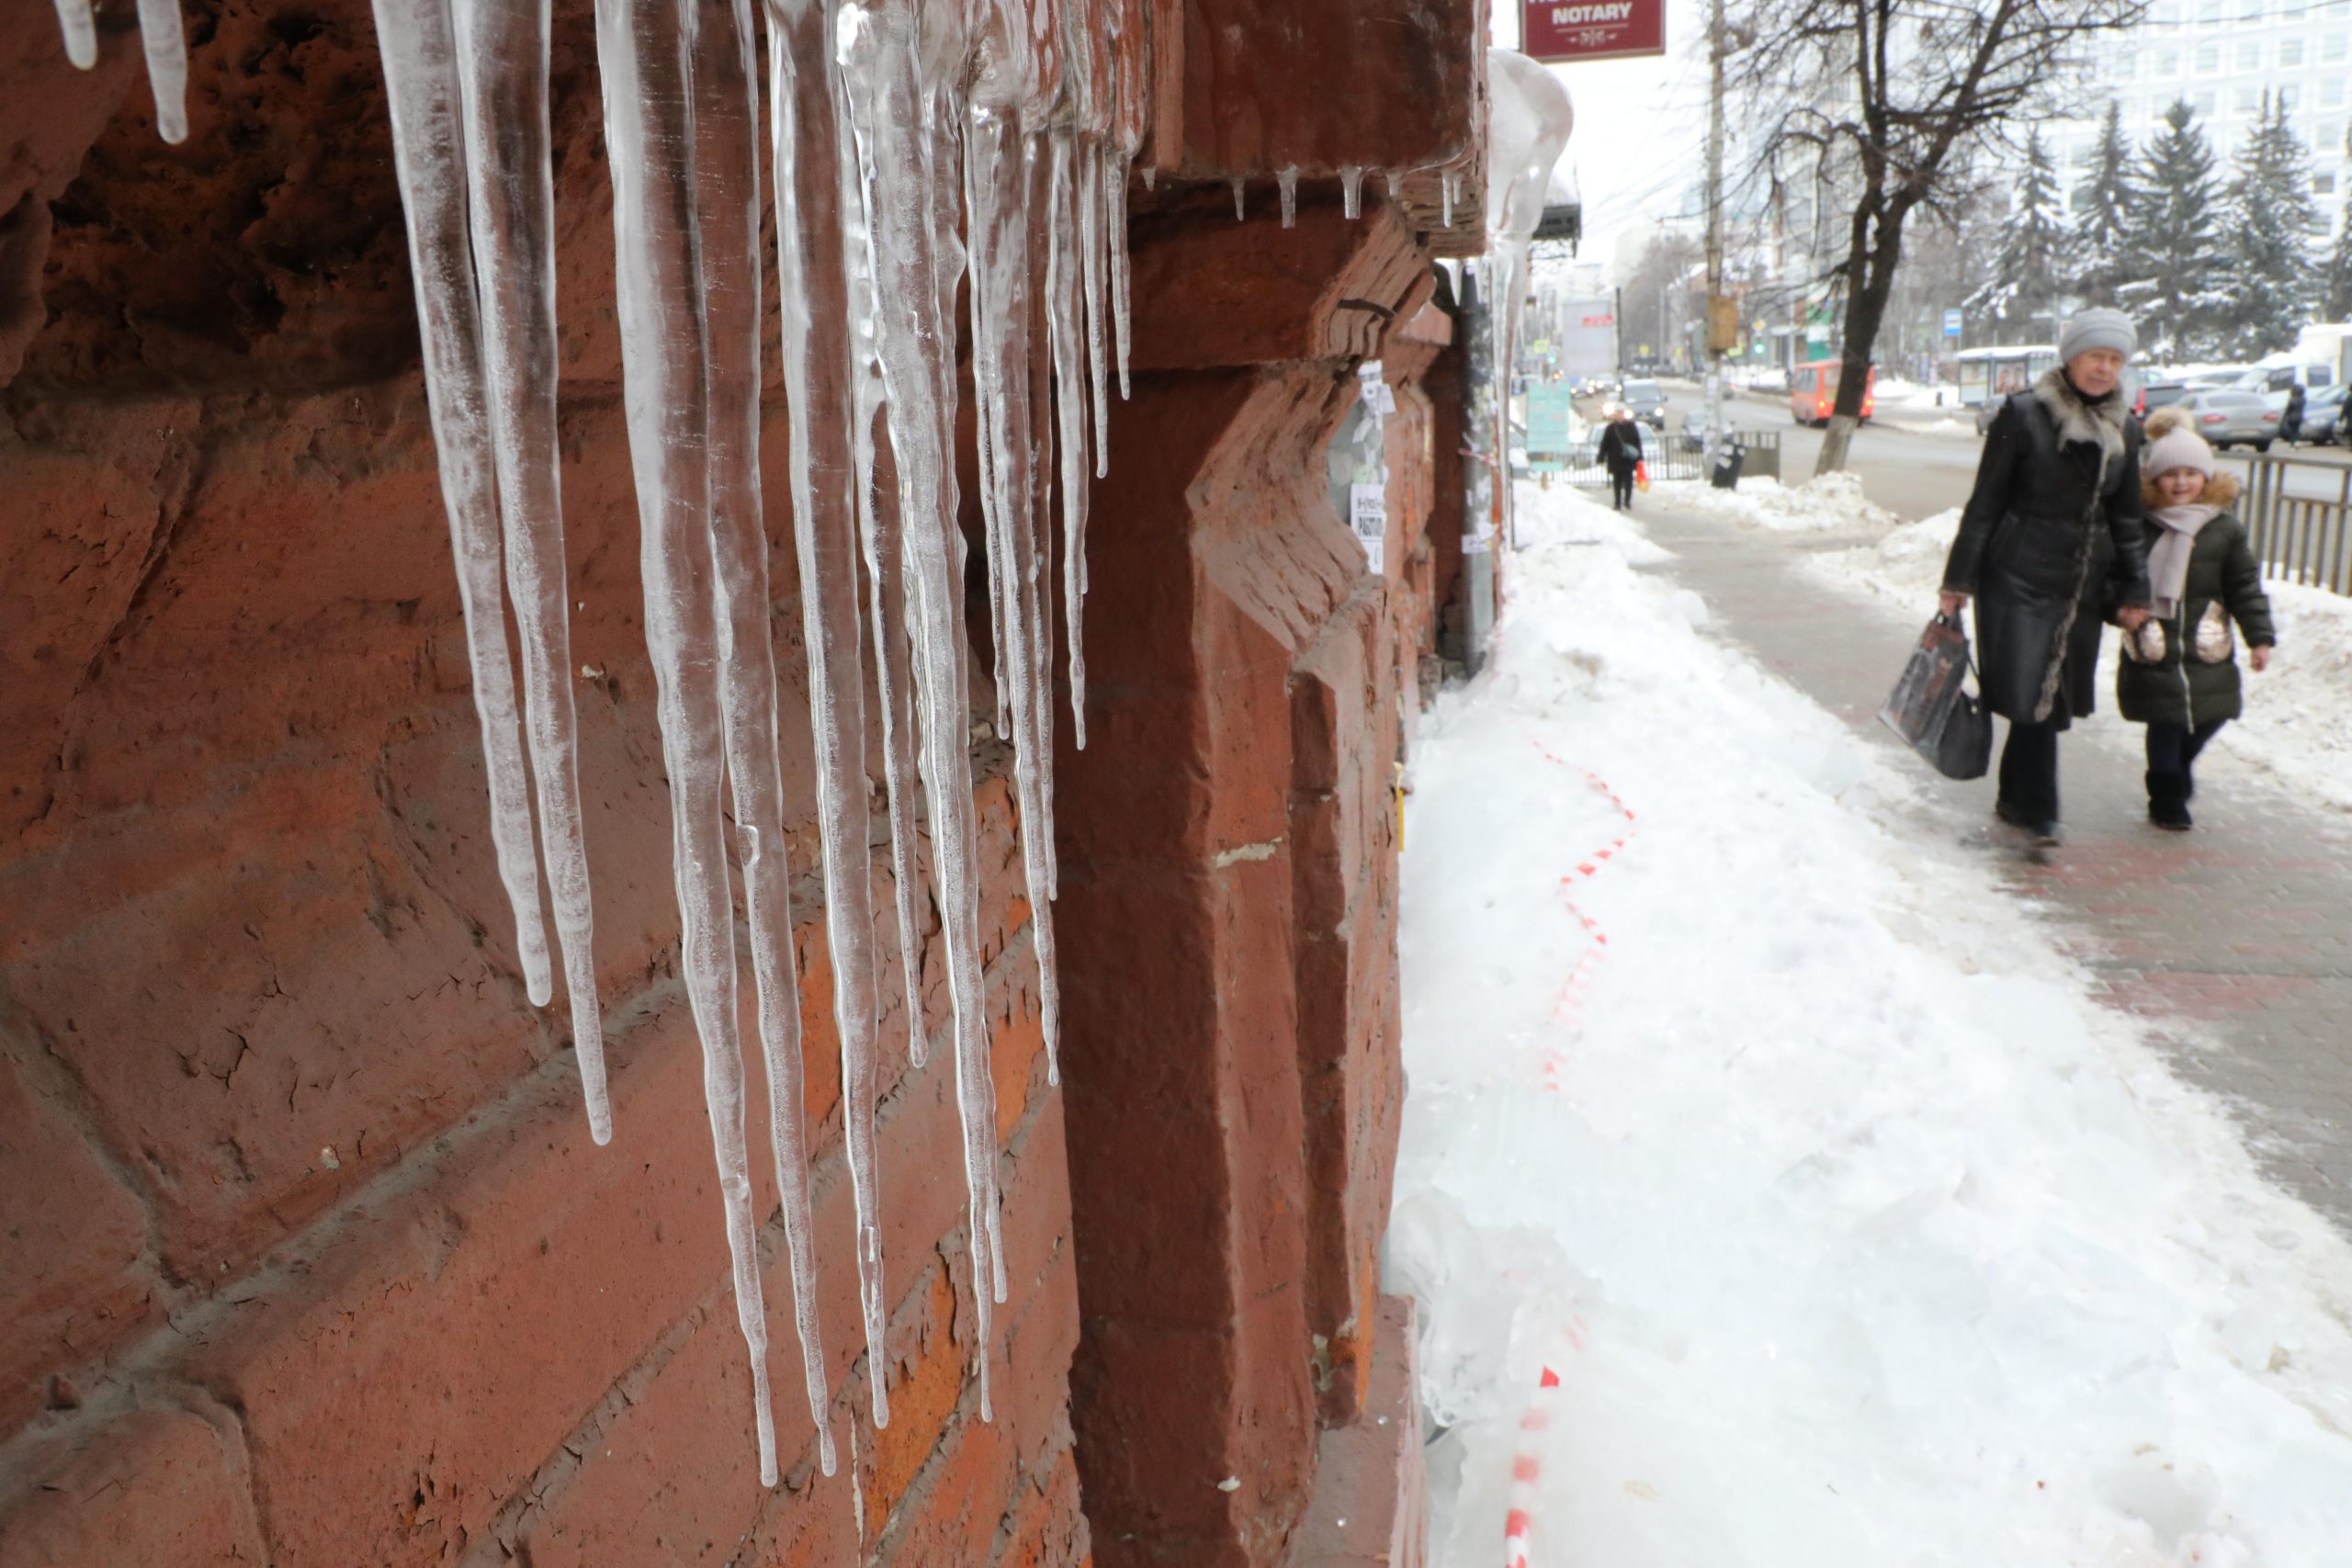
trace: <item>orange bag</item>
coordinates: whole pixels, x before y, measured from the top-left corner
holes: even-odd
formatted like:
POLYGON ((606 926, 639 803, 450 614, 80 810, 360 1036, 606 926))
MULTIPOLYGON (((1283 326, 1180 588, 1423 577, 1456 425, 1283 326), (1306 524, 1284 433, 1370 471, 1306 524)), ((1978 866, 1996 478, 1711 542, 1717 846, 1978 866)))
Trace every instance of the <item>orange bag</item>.
POLYGON ((1643 491, 1647 491, 1651 487, 1645 460, 1637 463, 1635 473, 1635 482, 1638 489, 1643 491))

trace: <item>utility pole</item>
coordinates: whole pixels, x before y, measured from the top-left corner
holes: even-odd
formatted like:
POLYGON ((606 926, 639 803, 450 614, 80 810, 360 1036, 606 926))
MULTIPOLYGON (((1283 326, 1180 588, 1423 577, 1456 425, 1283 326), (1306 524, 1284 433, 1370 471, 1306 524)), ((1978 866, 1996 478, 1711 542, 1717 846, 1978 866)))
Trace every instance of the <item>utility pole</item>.
POLYGON ((1710 0, 1709 42, 1711 85, 1706 157, 1706 234, 1707 310, 1705 346, 1707 351, 1706 407, 1703 466, 1710 479, 1724 446, 1723 335, 1721 330, 1724 299, 1723 172, 1724 136, 1724 88, 1726 39, 1724 0, 1710 0))

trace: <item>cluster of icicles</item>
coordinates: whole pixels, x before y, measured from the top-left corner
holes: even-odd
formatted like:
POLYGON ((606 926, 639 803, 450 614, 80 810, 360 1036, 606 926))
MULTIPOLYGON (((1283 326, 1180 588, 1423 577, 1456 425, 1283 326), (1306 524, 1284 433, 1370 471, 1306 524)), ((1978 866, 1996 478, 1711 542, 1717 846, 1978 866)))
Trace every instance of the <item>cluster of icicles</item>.
MULTIPOLYGON (((917 811, 925 808, 952 1012, 984 1418, 991 1304, 1005 1301, 980 937, 955 433, 958 288, 967 275, 1000 733, 1012 740, 1048 1070, 1057 1080, 1058 1011, 1053 935, 1051 491, 1059 490, 1073 739, 1083 745, 1080 626, 1090 457, 1102 473, 1111 367, 1127 386, 1126 186, 1144 126, 1142 0, 595 0, 614 208, 627 421, 640 510, 643 596, 672 804, 684 976, 699 1036, 740 1325, 750 1348, 763 1481, 778 1478, 747 1136, 729 854, 741 864, 772 1139, 808 1395, 827 1474, 836 1468, 818 1326, 771 604, 758 462, 763 284, 759 39, 764 23, 789 464, 864 1334, 875 1425, 888 1420, 875 1119, 878 997, 870 886, 865 652, 870 648, 879 713, 910 1057, 923 1065, 917 811)), ((531 1001, 553 995, 539 878, 547 878, 592 1136, 611 1139, 575 743, 560 495, 548 0, 374 0, 421 318, 425 369, 489 779, 492 831, 531 1001), (519 704, 503 617, 510 606, 521 643, 519 704)), ((175 0, 138 0, 159 131, 183 138, 186 57, 175 0)), ((70 59, 87 67, 97 52, 90 0, 56 0, 70 59)))

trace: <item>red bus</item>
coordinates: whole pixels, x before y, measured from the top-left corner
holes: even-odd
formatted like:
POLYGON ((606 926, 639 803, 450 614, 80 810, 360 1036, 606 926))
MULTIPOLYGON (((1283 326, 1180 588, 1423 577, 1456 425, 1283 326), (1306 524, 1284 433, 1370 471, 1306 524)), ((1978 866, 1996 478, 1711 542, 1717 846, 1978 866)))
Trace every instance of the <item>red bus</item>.
MULTIPOLYGON (((1842 361, 1832 359, 1800 364, 1791 374, 1790 403, 1792 420, 1799 424, 1826 426, 1833 414, 1839 384, 1842 361)), ((1866 384, 1860 412, 1861 420, 1868 421, 1874 413, 1875 367, 1871 367, 1866 384)))

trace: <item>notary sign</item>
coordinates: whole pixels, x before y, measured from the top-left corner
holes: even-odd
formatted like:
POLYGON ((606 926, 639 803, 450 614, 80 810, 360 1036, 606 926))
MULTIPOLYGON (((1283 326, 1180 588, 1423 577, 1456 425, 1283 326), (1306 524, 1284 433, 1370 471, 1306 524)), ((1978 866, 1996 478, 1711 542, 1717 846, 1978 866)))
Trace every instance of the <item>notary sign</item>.
POLYGON ((1522 51, 1536 61, 1545 63, 1663 55, 1665 0, 1522 0, 1522 51))

